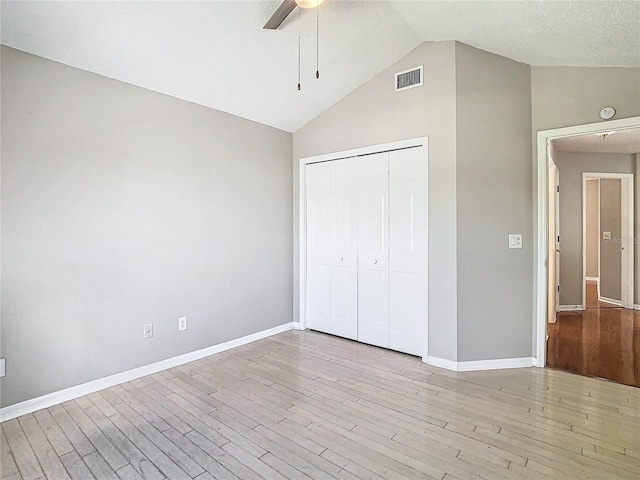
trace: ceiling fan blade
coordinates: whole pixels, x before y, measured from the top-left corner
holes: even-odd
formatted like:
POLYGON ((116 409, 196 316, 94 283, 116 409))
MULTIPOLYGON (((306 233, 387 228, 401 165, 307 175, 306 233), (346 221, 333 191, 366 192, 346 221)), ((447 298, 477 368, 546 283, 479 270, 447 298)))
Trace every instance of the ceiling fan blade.
POLYGON ((277 29, 294 9, 296 6, 295 0, 284 0, 264 26, 263 29, 277 29))

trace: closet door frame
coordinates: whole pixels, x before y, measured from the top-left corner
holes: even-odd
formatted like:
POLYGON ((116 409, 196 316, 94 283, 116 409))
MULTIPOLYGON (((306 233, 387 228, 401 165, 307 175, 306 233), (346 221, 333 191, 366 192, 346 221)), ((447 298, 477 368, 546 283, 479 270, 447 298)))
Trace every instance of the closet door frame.
MULTIPOLYGON (((423 147, 428 165, 428 136, 353 149, 303 158, 299 158, 299 203, 298 207, 299 217, 298 237, 299 241, 298 275, 298 306, 299 322, 293 327, 302 330, 307 328, 306 310, 307 306, 307 274, 306 270, 307 260, 307 253, 306 249, 307 241, 307 224, 306 220, 307 212, 306 200, 307 196, 306 187, 307 180, 306 175, 306 166, 310 164, 337 160, 416 147, 423 147)), ((424 348, 421 359, 426 362, 428 355, 428 342, 429 322, 427 317, 426 334, 424 341, 424 348)), ((428 227, 427 230, 427 263, 429 258, 428 243, 428 227)), ((428 262, 427 264, 427 296, 428 294, 428 262)))

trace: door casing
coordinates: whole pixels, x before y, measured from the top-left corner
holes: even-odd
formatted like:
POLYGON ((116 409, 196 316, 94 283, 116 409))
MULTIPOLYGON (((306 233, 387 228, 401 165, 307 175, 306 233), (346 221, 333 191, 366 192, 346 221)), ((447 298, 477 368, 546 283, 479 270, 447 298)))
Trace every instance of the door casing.
MULTIPOLYGON (((586 180, 591 179, 613 179, 621 181, 621 205, 622 243, 621 301, 622 307, 628 309, 634 309, 634 249, 635 245, 633 228, 634 224, 634 174, 606 173, 592 173, 584 172, 582 182, 582 239, 583 263, 582 306, 586 309, 586 290, 585 286, 586 274, 586 244, 587 240, 586 229, 586 180)), ((600 270, 600 259, 598 257, 598 265, 600 270)), ((598 214, 598 224, 600 221, 600 214, 598 214)), ((598 293, 600 294, 599 284, 598 293)))
POLYGON ((615 129, 634 128, 640 127, 640 116, 622 119, 541 131, 537 135, 537 156, 535 162, 537 201, 535 205, 534 226, 534 237, 536 241, 534 248, 533 268, 534 274, 534 297, 533 326, 535 334, 534 347, 534 365, 543 368, 546 364, 546 349, 548 290, 547 260, 549 252, 548 243, 548 159, 547 145, 549 141, 560 138, 584 134, 608 132, 615 129))

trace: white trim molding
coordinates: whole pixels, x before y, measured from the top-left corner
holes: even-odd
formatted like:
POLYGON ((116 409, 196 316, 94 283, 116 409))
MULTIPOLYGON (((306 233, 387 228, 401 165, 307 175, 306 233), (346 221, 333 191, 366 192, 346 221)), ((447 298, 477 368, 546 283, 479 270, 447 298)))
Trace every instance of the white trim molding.
POLYGON ((622 301, 613 299, 607 297, 599 296, 598 299, 599 302, 609 303, 610 304, 622 307, 622 301))
POLYGON ((237 347, 293 329, 293 322, 281 325, 236 339, 157 362, 115 374, 18 403, 0 409, 0 423, 9 420, 104 389, 149 375, 237 347))
POLYGON ((558 310, 558 312, 581 311, 586 309, 581 305, 559 305, 558 310))
POLYGON ((592 277, 586 276, 585 279, 586 282, 594 283, 598 283, 599 279, 598 277, 592 277))
POLYGON ((534 358, 530 357, 499 359, 472 361, 457 362, 437 357, 429 356, 427 363, 430 365, 458 372, 490 370, 502 369, 523 368, 536 366, 534 358))
POLYGON ((534 304, 533 321, 535 328, 535 366, 544 367, 546 362, 547 315, 548 277, 547 271, 548 243, 548 172, 547 145, 554 139, 584 134, 605 132, 617 129, 634 128, 640 126, 640 116, 628 118, 541 131, 537 132, 537 151, 535 165, 537 187, 536 192, 537 202, 535 206, 534 229, 536 239, 533 262, 534 280, 534 304))

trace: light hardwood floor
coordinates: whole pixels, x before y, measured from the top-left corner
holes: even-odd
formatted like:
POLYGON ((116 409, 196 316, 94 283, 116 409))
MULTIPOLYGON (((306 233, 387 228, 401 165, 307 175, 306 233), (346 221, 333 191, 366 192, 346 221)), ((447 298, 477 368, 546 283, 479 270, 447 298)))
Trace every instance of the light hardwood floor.
POLYGON ((498 371, 455 373, 425 365, 417 358, 313 332, 291 331, 2 423, 0 478, 19 479, 199 479, 424 479, 640 479, 640 389, 546 369, 530 368, 498 371))

